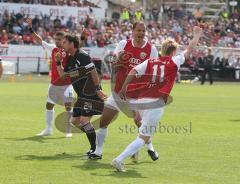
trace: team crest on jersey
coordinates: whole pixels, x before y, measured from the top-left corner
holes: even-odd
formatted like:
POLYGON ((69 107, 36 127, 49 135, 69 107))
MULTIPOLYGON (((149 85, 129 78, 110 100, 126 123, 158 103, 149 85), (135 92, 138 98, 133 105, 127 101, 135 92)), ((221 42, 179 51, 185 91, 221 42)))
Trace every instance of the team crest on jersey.
POLYGON ((62 57, 65 58, 66 56, 66 52, 62 52, 62 57))
POLYGON ((145 59, 147 54, 145 52, 141 52, 140 55, 141 60, 142 59, 145 59))

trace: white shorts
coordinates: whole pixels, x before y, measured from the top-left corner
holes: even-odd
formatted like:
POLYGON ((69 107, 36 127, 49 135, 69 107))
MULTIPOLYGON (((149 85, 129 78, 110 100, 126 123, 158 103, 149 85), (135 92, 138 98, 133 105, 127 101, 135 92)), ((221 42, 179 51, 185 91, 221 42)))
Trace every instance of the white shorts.
POLYGON ((122 111, 127 105, 129 109, 134 110, 146 110, 158 108, 166 106, 165 105, 165 103, 163 99, 149 98, 133 99, 129 98, 126 100, 122 100, 117 94, 113 92, 111 96, 109 96, 105 103, 105 106, 118 111, 122 111))
POLYGON ((73 102, 73 89, 72 85, 57 86, 55 85, 50 84, 48 90, 48 95, 47 102, 52 103, 50 104, 55 104, 64 105, 64 104, 69 102, 73 102))
POLYGON ((139 128, 139 134, 146 136, 151 136, 157 131, 157 127, 158 123, 159 123, 164 111, 164 108, 162 107, 160 108, 150 109, 144 110, 140 110, 139 112, 142 119, 141 122, 142 123, 140 127, 139 128))
POLYGON ((137 111, 139 112, 142 119, 141 122, 142 124, 139 129, 139 134, 147 136, 152 136, 155 132, 157 130, 157 126, 163 114, 164 110, 164 106, 165 102, 161 99, 146 98, 138 99, 129 99, 125 101, 120 98, 116 93, 112 93, 112 95, 108 97, 108 98, 105 104, 106 107, 119 111, 121 111, 128 115, 127 111, 128 112, 133 111, 137 111))
POLYGON ((119 111, 120 111, 124 108, 123 107, 127 105, 127 101, 122 100, 117 94, 113 92, 112 95, 110 95, 107 99, 105 103, 105 107, 107 107, 114 110, 119 111))

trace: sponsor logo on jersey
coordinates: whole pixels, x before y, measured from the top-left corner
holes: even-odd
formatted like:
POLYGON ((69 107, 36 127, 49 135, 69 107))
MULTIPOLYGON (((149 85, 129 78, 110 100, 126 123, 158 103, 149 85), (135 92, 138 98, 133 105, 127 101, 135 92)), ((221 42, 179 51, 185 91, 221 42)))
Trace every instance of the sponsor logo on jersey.
POLYGON ((62 57, 65 58, 66 56, 66 52, 63 51, 62 53, 62 57))
POLYGON ((133 64, 137 65, 141 63, 141 60, 136 58, 130 58, 129 61, 132 65, 133 64))
POLYGON ((140 58, 143 59, 145 59, 147 55, 145 52, 141 52, 140 54, 140 58))

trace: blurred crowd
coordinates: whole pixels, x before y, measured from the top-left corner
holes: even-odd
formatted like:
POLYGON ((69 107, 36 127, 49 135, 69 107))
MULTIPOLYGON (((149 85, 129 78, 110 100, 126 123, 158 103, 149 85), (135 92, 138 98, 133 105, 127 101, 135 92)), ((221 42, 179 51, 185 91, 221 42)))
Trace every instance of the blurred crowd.
POLYGON ((64 5, 70 6, 79 7, 94 6, 94 4, 89 2, 90 1, 80 0, 0 0, 0 2, 15 3, 33 4, 38 4, 49 5, 66 6, 64 5))
MULTIPOLYGON (((87 47, 94 47, 92 46, 102 47, 119 42, 120 40, 130 38, 131 34, 131 26, 134 21, 143 20, 146 22, 147 28, 147 39, 157 46, 161 45, 161 42, 166 38, 173 38, 181 45, 186 45, 192 37, 192 30, 195 25, 200 25, 203 29, 204 34, 200 41, 199 45, 204 46, 217 47, 240 48, 240 14, 238 10, 233 11, 233 13, 227 14, 224 9, 217 19, 203 19, 204 12, 200 7, 196 7, 195 12, 188 12, 181 5, 171 6, 154 6, 144 12, 142 9, 133 10, 131 7, 127 8, 123 8, 113 12, 111 16, 106 17, 105 20, 97 20, 94 16, 91 6, 88 5, 90 13, 85 18, 71 17, 54 17, 51 15, 42 14, 38 16, 32 17, 33 28, 46 42, 54 43, 53 36, 55 32, 61 30, 75 34, 81 38, 82 46, 87 47), (85 31, 81 34, 84 29, 85 31)), ((2 45, 13 44, 35 44, 26 24, 24 21, 30 15, 24 15, 17 12, 0 12, 0 41, 2 45)), ((56 5, 84 6, 86 1, 62 0, 14 0, 11 2, 28 3, 36 3, 56 5)), ((202 57, 206 55, 203 53, 192 54, 192 58, 185 65, 193 70, 197 67, 201 67, 202 57)), ((233 62, 229 63, 226 58, 215 58, 213 64, 215 68, 226 68, 229 66, 235 66, 233 62)), ((234 63, 240 63, 238 57, 234 63)), ((237 68, 240 64, 236 64, 237 68)))
MULTIPOLYGON (((54 17, 51 15, 47 15, 35 16, 33 19, 33 29, 41 35, 45 41, 53 42, 53 35, 58 30, 62 30, 81 35, 80 34, 85 26, 86 30, 84 36, 82 37, 84 46, 89 47, 94 46, 103 47, 110 44, 117 43, 119 40, 129 38, 131 35, 131 23, 135 21, 144 19, 147 24, 147 36, 150 41, 156 45, 160 45, 163 40, 168 37, 174 38, 179 44, 184 45, 188 43, 192 36, 192 28, 196 25, 200 25, 204 31, 204 35, 200 41, 200 45, 209 46, 240 48, 240 15, 238 11, 233 12, 231 15, 225 16, 220 15, 218 19, 206 20, 201 17, 205 14, 200 8, 196 8, 195 12, 191 13, 186 11, 180 6, 175 6, 161 7, 161 13, 159 7, 155 6, 145 12, 141 9, 134 11, 129 8, 125 8, 121 10, 113 12, 112 16, 99 21, 91 15, 92 11, 91 6, 89 9, 90 14, 84 18, 80 19, 76 17, 54 17)), ((34 43, 23 19, 29 16, 18 13, 9 12, 5 11, 0 13, 0 40, 1 44, 34 44, 34 43)), ((51 2, 63 2, 68 3, 73 1, 60 1, 48 1, 51 2)), ((25 0, 24 2, 36 3, 40 1, 29 1, 25 0)))
MULTIPOLYGON (((191 74, 193 74, 197 77, 199 77, 203 80, 205 80, 206 70, 211 77, 214 75, 219 78, 228 78, 233 79, 240 80, 240 57, 232 57, 234 58, 228 57, 215 57, 215 53, 208 49, 208 53, 204 53, 194 56, 188 58, 184 64, 183 64, 181 69, 187 71, 191 74)), ((201 82, 204 83, 203 81, 201 82)))

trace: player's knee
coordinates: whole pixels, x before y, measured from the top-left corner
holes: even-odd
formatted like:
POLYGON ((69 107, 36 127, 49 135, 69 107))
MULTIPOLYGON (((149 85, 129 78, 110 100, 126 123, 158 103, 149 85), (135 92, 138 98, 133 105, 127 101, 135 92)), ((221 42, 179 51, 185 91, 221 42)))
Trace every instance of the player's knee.
POLYGON ((65 110, 68 112, 72 110, 71 106, 65 106, 65 110))
POLYGON ((107 128, 108 127, 108 123, 106 123, 106 120, 105 122, 104 117, 101 117, 100 119, 100 123, 99 127, 102 128, 107 128))
POLYGON ((77 125, 79 124, 79 121, 77 117, 71 117, 70 119, 70 123, 76 126, 77 125))
POLYGON ((144 135, 140 134, 139 133, 139 138, 143 139, 146 144, 148 144, 150 140, 151 137, 149 136, 144 135))
POLYGON ((54 104, 48 103, 46 103, 46 109, 49 110, 53 110, 54 106, 54 104))
POLYGON ((88 133, 95 132, 95 130, 91 123, 90 122, 83 124, 79 125, 79 127, 83 132, 88 133))
POLYGON ((141 125, 142 124, 141 121, 138 121, 134 120, 135 125, 139 128, 141 125))
POLYGON ((65 102, 65 110, 67 111, 71 111, 72 109, 72 103, 71 102, 67 102, 66 104, 65 102))
POLYGON ((102 115, 100 119, 100 128, 107 128, 109 124, 110 124, 113 119, 113 118, 107 115, 102 115))
POLYGON ((110 123, 115 120, 118 114, 118 113, 117 111, 111 110, 107 108, 105 109, 104 109, 103 113, 100 119, 100 128, 107 128, 110 123))

